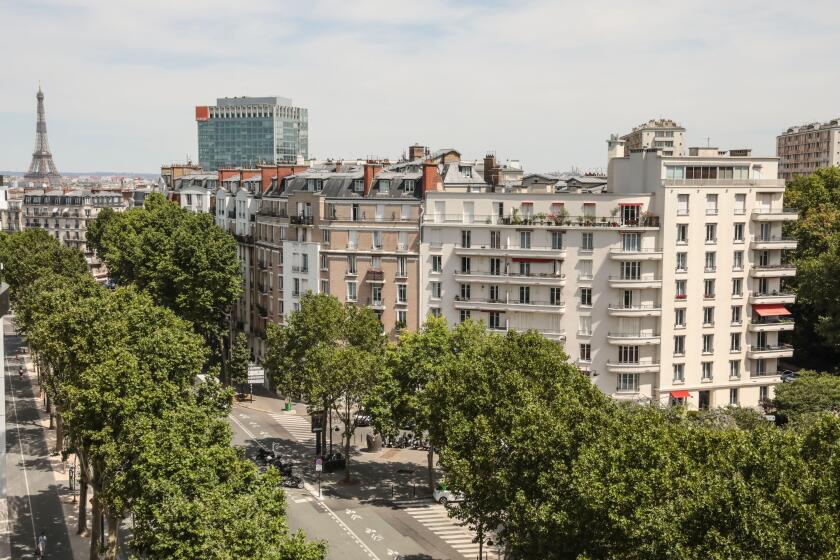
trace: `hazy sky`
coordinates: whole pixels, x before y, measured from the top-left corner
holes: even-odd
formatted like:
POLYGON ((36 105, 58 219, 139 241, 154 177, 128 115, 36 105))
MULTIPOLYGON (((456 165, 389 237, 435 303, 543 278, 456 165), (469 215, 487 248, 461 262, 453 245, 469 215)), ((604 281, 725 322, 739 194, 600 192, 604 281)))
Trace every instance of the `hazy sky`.
POLYGON ((467 157, 478 157, 493 149, 501 159, 520 159, 529 171, 604 167, 607 137, 654 117, 672 117, 688 129, 689 145, 746 146, 763 155, 773 155, 775 135, 790 125, 840 117, 840 4, 835 0, 707 0, 703 2, 648 1, 310 0, 305 1, 159 0, 0 0, 0 169, 25 170, 34 144, 36 90, 39 80, 44 87, 51 148, 59 171, 107 170, 153 172, 163 163, 197 157, 194 105, 213 104, 218 96, 284 95, 310 110, 310 155, 316 157, 397 157, 411 143, 457 148, 467 157))

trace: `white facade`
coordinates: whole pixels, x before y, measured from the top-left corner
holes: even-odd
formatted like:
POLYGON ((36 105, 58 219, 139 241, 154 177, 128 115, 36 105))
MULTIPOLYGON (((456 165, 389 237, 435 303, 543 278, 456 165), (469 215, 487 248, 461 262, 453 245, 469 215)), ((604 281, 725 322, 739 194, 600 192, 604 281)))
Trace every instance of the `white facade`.
POLYGON ((736 404, 751 406, 772 395, 772 385, 778 382, 778 359, 791 356, 793 349, 779 344, 779 333, 793 327, 784 319, 785 309, 774 311, 766 305, 793 302, 782 281, 796 271, 783 263, 783 252, 796 244, 781 237, 781 223, 797 215, 782 209, 784 186, 776 177, 776 158, 733 157, 717 150, 691 149, 692 157, 666 156, 653 148, 611 160, 607 193, 528 194, 428 192, 421 231, 421 312, 443 314, 452 324, 468 318, 482 321, 498 331, 536 329, 552 339, 563 341, 570 357, 606 393, 618 398, 663 402, 685 398, 692 408, 736 404), (761 320, 754 312, 777 313, 761 320))
POLYGON ((300 308, 300 298, 309 291, 313 293, 320 293, 320 273, 319 269, 320 249, 320 243, 313 241, 287 241, 283 242, 282 250, 284 274, 277 279, 283 282, 282 290, 285 307, 285 317, 300 308))

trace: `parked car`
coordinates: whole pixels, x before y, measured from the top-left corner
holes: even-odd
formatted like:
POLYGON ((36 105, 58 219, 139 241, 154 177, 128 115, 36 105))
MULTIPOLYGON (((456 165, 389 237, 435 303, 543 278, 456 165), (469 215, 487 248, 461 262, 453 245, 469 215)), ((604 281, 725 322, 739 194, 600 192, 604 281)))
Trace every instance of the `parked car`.
POLYGON ((332 472, 336 470, 346 468, 346 460, 342 453, 335 451, 324 457, 323 462, 324 472, 332 472))
POLYGON ((445 483, 439 483, 433 492, 433 497, 436 502, 443 505, 447 504, 449 502, 457 503, 463 501, 464 497, 463 493, 450 491, 445 483))
POLYGON ((372 418, 370 414, 364 411, 360 411, 356 414, 354 422, 356 426, 362 427, 366 427, 371 425, 372 418))

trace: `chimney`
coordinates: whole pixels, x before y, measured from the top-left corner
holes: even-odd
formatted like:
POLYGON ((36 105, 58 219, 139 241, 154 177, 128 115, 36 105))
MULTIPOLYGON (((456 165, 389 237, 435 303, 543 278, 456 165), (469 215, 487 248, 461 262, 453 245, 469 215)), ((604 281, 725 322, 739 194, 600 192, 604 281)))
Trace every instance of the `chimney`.
POLYGON ((365 162, 363 176, 364 184, 364 196, 367 197, 371 190, 374 177, 380 172, 382 168, 381 164, 370 162, 365 162))
POLYGON ((484 168, 483 173, 485 182, 490 185, 497 186, 499 182, 499 174, 500 169, 496 162, 495 155, 492 153, 488 153, 484 159, 484 168))
POLYGON ((414 161, 418 159, 422 159, 428 151, 425 147, 416 143, 408 148, 408 161, 414 161))
POLYGON ((430 191, 441 191, 443 190, 441 177, 436 163, 424 162, 422 170, 422 191, 424 195, 430 191))

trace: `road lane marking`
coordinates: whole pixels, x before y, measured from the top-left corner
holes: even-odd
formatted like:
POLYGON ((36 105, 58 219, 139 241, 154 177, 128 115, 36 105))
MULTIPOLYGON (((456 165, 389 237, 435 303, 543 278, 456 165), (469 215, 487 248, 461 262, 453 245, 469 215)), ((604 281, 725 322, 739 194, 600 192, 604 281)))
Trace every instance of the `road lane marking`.
POLYGON ((16 429, 18 438, 19 448, 21 459, 23 466, 25 484, 32 528, 33 539, 37 548, 37 533, 34 521, 34 512, 31 501, 31 494, 28 477, 26 462, 23 452, 22 440, 20 432, 20 425, 16 405, 15 389, 13 381, 9 371, 6 371, 10 385, 16 429))
MULTIPOLYGON (((442 540, 449 546, 465 557, 473 557, 478 551, 480 545, 474 541, 476 537, 475 533, 464 526, 456 519, 449 517, 447 510, 443 505, 427 502, 422 506, 415 501, 401 503, 395 503, 397 507, 412 517, 426 529, 442 540)), ((490 559, 498 559, 498 552, 489 549, 485 544, 484 551, 490 559)))

